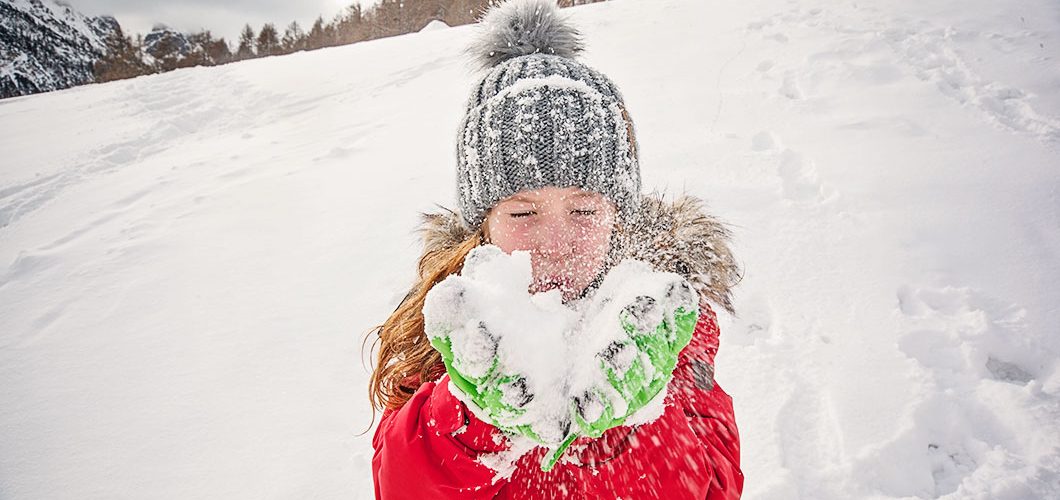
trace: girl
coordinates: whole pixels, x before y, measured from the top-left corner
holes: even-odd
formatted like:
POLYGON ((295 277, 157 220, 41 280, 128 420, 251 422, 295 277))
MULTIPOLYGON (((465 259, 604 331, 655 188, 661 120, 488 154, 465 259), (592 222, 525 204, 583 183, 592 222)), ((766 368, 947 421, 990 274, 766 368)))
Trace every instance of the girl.
MULTIPOLYGON (((730 397, 713 381, 713 361, 718 345, 718 326, 711 304, 732 311, 730 291, 740 274, 727 245, 728 232, 690 196, 669 203, 640 192, 640 174, 633 124, 617 89, 607 77, 573 58, 581 49, 580 35, 560 15, 552 0, 512 0, 492 8, 482 19, 482 36, 472 48, 487 71, 472 92, 457 144, 459 211, 425 216, 418 282, 379 330, 380 349, 370 388, 371 403, 384 411, 373 440, 373 472, 377 499, 647 498, 738 499, 744 482, 739 466, 739 441, 730 397), (621 309, 621 322, 582 318, 584 324, 622 325, 605 349, 572 353, 572 369, 599 370, 600 386, 568 396, 543 390, 520 360, 542 359, 540 349, 501 356, 503 335, 494 330, 502 321, 481 319, 527 315, 548 295, 573 309, 606 311, 613 290, 643 286, 630 276, 660 276, 671 281, 665 292, 637 292, 635 301, 621 309), (474 294, 476 289, 500 290, 509 281, 536 298, 521 304, 474 294), (536 406, 554 400, 569 402, 557 418, 526 420, 536 406), (687 288, 692 305, 652 315, 687 288), (525 282, 507 280, 504 268, 518 275, 518 255, 530 258, 525 282), (549 445, 518 453, 528 439, 549 445), (641 273, 627 259, 647 263, 641 273), (472 316, 478 328, 460 329, 472 316), (516 459, 506 468, 504 457, 516 459)), ((529 326, 510 321, 505 328, 544 332, 551 318, 547 306, 529 326)))

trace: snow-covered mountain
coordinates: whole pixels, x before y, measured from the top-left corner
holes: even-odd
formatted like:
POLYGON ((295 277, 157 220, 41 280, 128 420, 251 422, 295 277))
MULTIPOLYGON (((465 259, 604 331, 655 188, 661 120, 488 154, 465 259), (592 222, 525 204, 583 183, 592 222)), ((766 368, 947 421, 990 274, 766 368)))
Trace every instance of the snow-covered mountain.
MULTIPOLYGON (((733 226, 735 255, 746 272, 734 298, 738 317, 723 315, 716 378, 734 400, 748 500, 952 499, 1060 499, 1060 64, 1060 18, 1056 0, 923 0, 912 2, 616 0, 568 9, 589 44, 583 59, 616 81, 635 120, 645 188, 691 193, 709 201, 712 212, 733 226)), ((419 254, 418 213, 453 205, 456 132, 475 76, 463 51, 474 32, 463 26, 215 67, 198 67, 0 102, 0 499, 83 498, 211 499, 371 498, 371 411, 367 399, 369 330, 383 321, 407 292, 419 254)))
POLYGON ((175 57, 182 57, 188 55, 193 49, 192 45, 184 34, 163 25, 157 25, 151 32, 144 36, 143 43, 143 49, 146 54, 156 58, 160 58, 164 56, 175 57))
POLYGON ((117 21, 110 16, 87 17, 66 4, 53 0, 0 0, 0 98, 57 90, 93 81, 92 64, 106 53, 106 37, 118 27, 117 21))

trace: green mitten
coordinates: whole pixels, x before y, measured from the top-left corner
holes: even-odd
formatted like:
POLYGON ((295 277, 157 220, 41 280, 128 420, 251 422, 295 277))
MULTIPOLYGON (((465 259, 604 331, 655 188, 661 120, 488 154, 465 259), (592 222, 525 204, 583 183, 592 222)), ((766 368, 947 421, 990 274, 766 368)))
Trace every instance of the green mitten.
MULTIPOLYGON (((690 342, 698 317, 698 295, 687 281, 674 273, 661 279, 668 280, 660 287, 650 287, 663 291, 655 295, 638 295, 618 312, 617 324, 607 314, 616 314, 614 308, 605 306, 614 300, 612 293, 629 296, 604 284, 598 310, 606 317, 589 319, 589 332, 601 333, 614 339, 592 357, 596 364, 601 382, 575 394, 571 401, 573 430, 557 448, 543 458, 542 471, 550 470, 574 440, 582 436, 599 437, 607 430, 624 424, 628 419, 658 396, 671 379, 680 352, 690 342)), ((637 286, 637 278, 653 273, 630 265, 624 269, 637 271, 642 274, 633 277, 631 286, 637 286)), ((656 274, 650 281, 663 277, 656 274)))
POLYGON ((573 399, 573 419, 583 436, 598 437, 606 430, 623 424, 625 420, 645 406, 657 396, 671 379, 680 352, 690 341, 699 314, 697 295, 684 279, 672 281, 661 297, 641 295, 621 310, 618 320, 626 336, 612 342, 595 356, 608 384, 587 390, 573 399))
POLYGON ((509 434, 525 436, 540 444, 553 447, 568 435, 571 425, 565 398, 554 393, 562 386, 562 373, 541 371, 556 356, 550 349, 557 349, 562 356, 564 335, 575 318, 575 313, 560 304, 558 295, 552 297, 555 301, 535 300, 528 291, 532 276, 530 254, 507 255, 496 246, 484 245, 469 252, 460 275, 451 275, 428 291, 423 311, 425 332, 431 344, 440 354, 456 394, 477 417, 509 434))
POLYGON ((440 353, 452 383, 485 413, 487 421, 504 431, 534 436, 529 426, 521 426, 514 423, 525 412, 524 407, 535 397, 528 392, 525 378, 517 374, 505 373, 496 355, 496 340, 489 332, 485 324, 481 322, 471 330, 475 333, 458 332, 455 350, 453 335, 430 336, 431 345, 440 353))

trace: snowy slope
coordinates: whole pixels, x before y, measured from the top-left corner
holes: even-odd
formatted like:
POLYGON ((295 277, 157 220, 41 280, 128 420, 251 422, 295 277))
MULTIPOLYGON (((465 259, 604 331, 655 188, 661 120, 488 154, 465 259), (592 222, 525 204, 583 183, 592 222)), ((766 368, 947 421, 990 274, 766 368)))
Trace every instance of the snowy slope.
MULTIPOLYGON (((937 498, 1055 498, 1060 496, 1060 288, 1060 6, 1054 0, 1030 0, 1014 6, 988 0, 853 3, 811 0, 719 4, 694 0, 618 0, 570 9, 588 36, 587 60, 617 81, 636 120, 646 186, 704 196, 737 234, 736 251, 747 272, 736 299, 740 317, 723 317, 717 380, 734 396, 742 443, 747 499, 937 498)), ((461 27, 211 68, 198 68, 0 102, 0 498, 371 498, 369 409, 362 336, 390 312, 410 284, 417 254, 416 213, 453 202, 455 133, 473 77, 461 52, 472 31, 461 27)))

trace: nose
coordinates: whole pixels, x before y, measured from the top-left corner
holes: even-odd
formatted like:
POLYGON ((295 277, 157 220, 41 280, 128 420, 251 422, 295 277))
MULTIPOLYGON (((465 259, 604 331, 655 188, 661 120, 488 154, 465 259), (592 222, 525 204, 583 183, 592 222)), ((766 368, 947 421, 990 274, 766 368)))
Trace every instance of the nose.
POLYGON ((540 221, 536 228, 534 241, 535 251, 543 257, 552 259, 559 258, 568 258, 574 255, 575 241, 574 229, 566 218, 558 215, 549 214, 542 216, 540 221))

